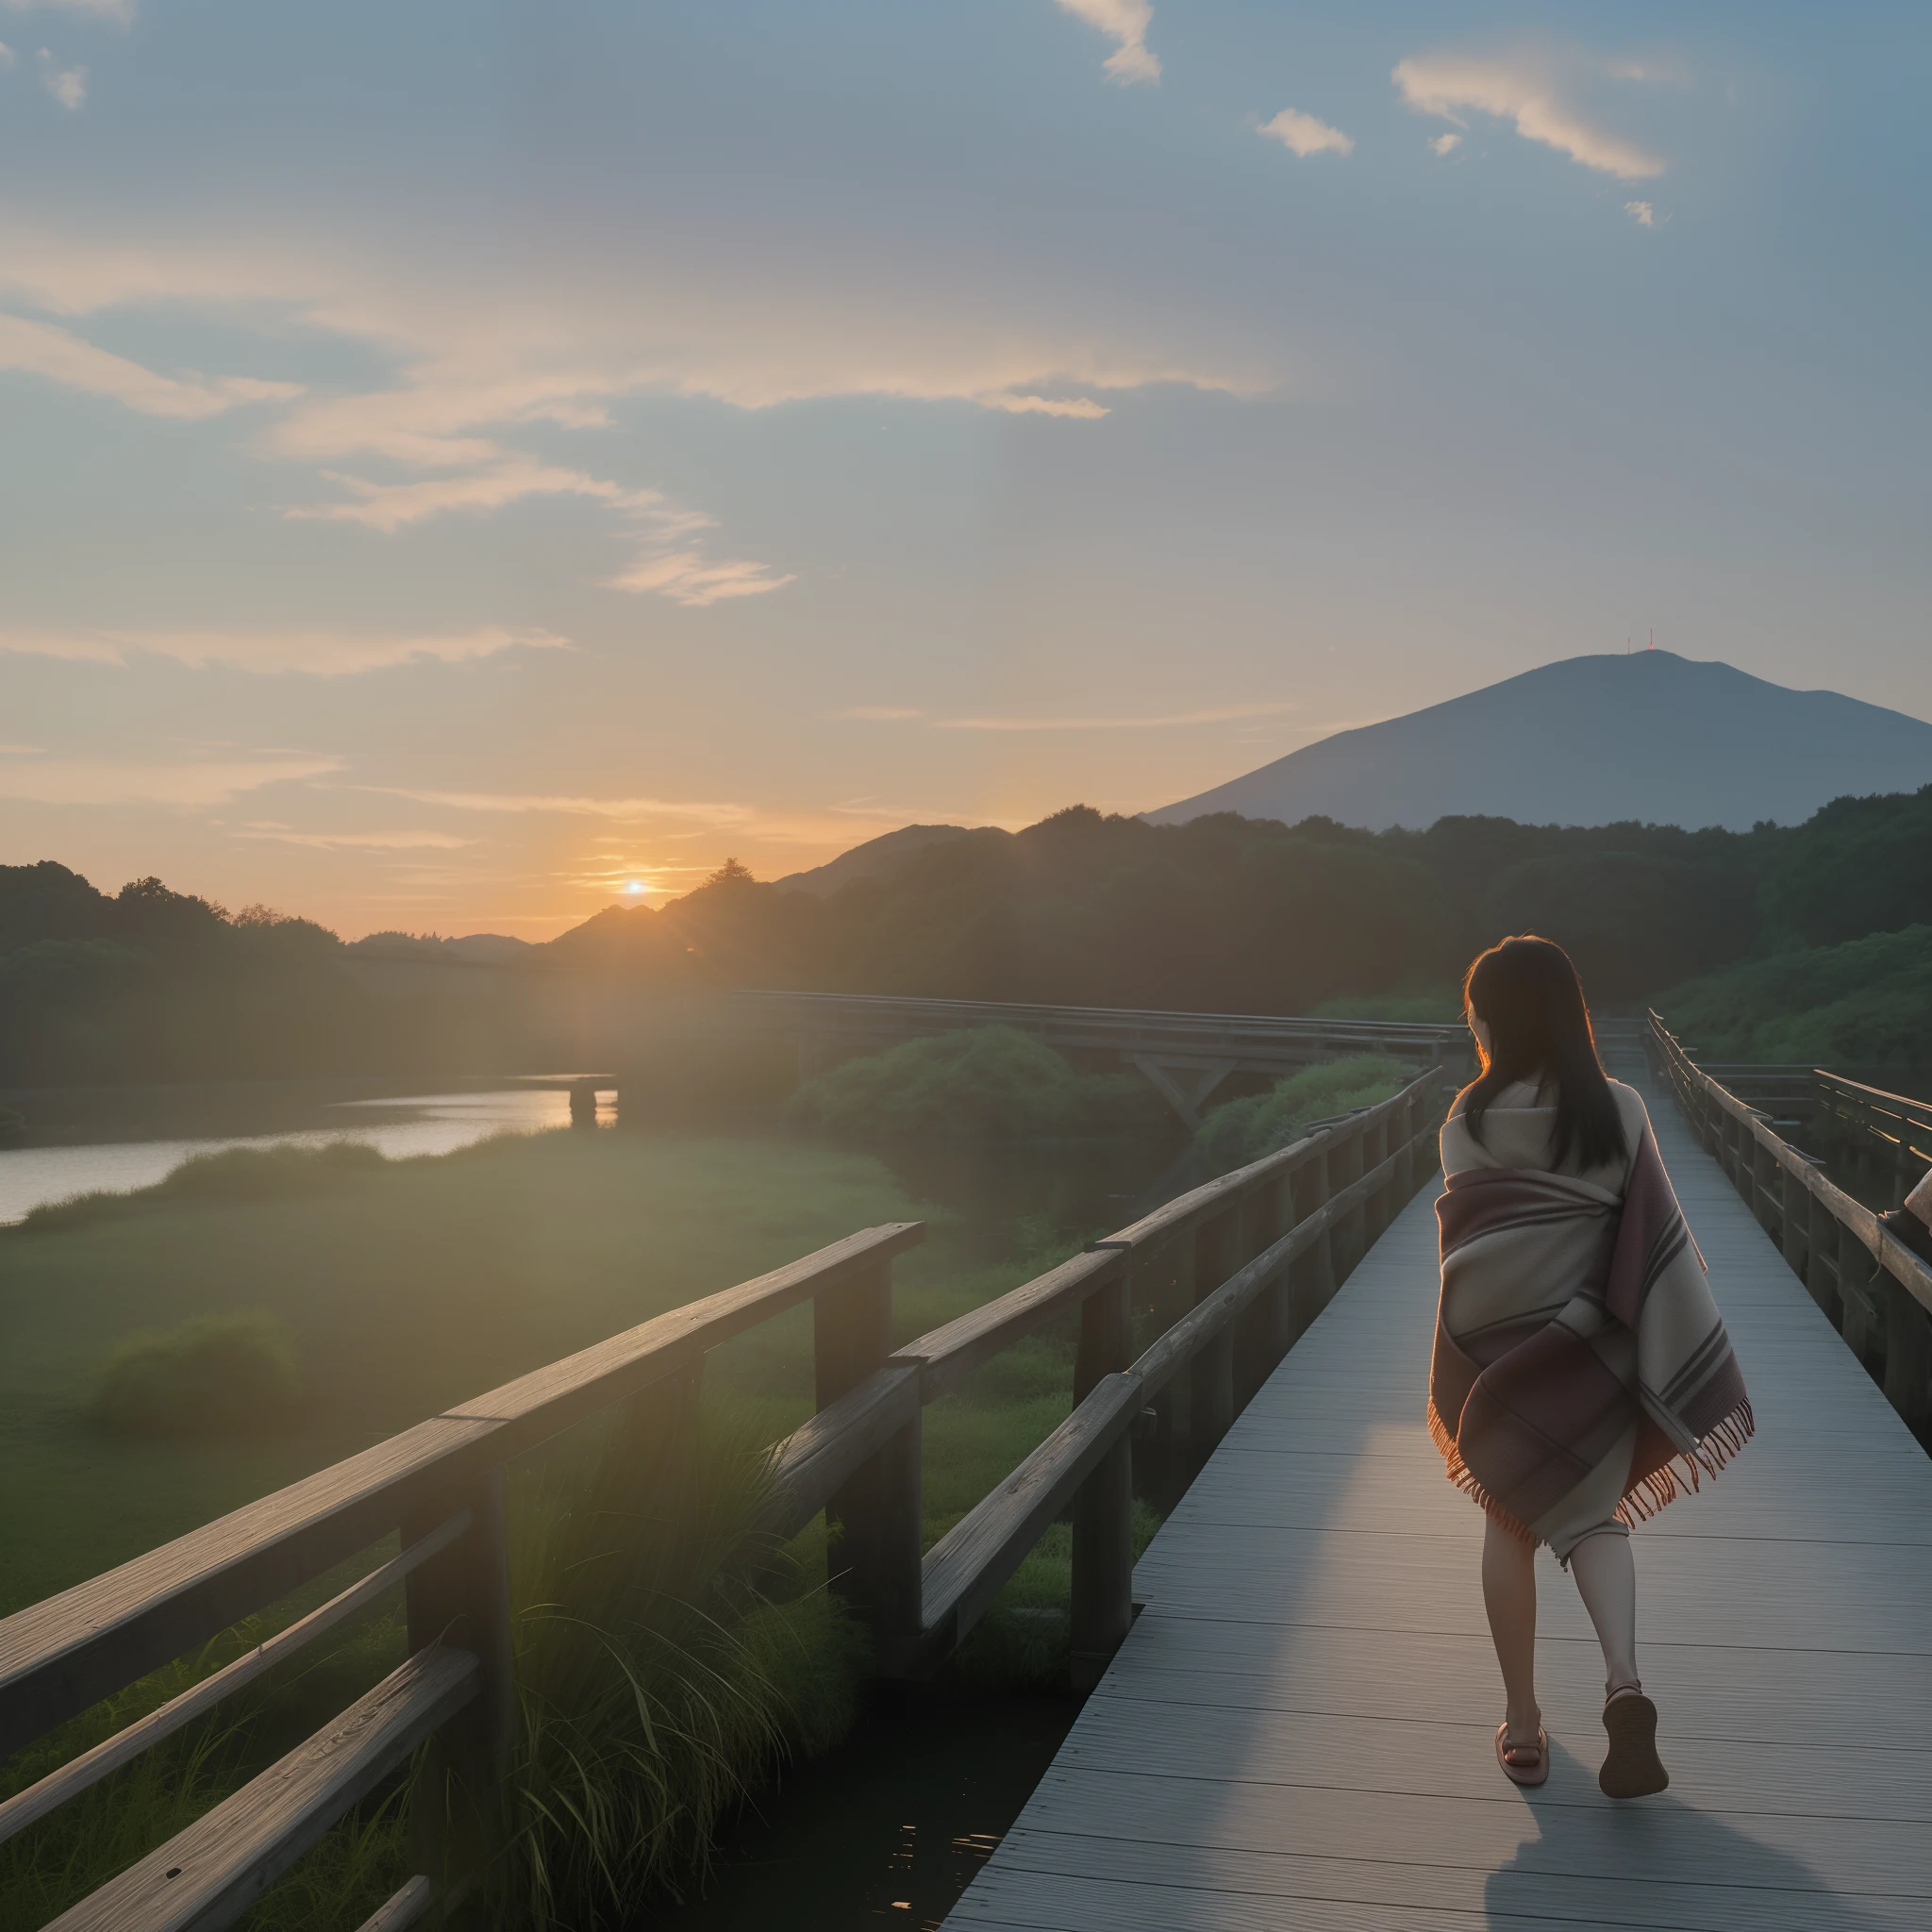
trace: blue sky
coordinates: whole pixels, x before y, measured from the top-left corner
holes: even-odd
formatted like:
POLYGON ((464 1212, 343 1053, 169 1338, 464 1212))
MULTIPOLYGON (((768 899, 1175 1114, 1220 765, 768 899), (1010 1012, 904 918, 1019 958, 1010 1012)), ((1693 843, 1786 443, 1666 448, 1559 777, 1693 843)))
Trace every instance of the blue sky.
POLYGON ((555 932, 633 886, 662 898, 734 852, 769 877, 910 819, 1021 824, 1075 799, 1127 811, 1191 793, 1320 736, 1631 637, 1927 716, 1927 68, 1932 15, 1907 6, 1315 6, 1081 0, 835 4, 241 6, 233 0, 0 0, 0 860, 58 857, 110 889, 133 874, 319 915, 339 927, 555 932))

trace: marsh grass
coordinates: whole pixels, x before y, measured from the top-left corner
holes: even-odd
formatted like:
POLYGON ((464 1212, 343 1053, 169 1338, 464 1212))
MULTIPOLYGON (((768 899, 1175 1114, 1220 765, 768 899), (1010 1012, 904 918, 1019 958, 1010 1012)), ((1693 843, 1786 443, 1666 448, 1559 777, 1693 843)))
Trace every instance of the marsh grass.
POLYGON ((490 1886, 498 1924, 546 1932, 625 1924, 644 1898, 678 1894, 705 1871, 720 1823, 792 1757, 814 1755, 841 1740, 856 1717, 867 1657, 865 1635, 824 1588, 822 1537, 780 1547, 756 1530, 773 1491, 764 1446, 740 1424, 712 1422, 693 1440, 687 1408, 640 1400, 610 1420, 599 1446, 532 1481, 518 1509, 516 1658, 522 1727, 517 1765, 508 1782, 504 1856, 490 1886))
POLYGON ((19 1225, 36 1233, 60 1232, 139 1212, 144 1205, 157 1202, 254 1202, 324 1193, 391 1164, 378 1148, 346 1139, 312 1144, 282 1143, 265 1147, 231 1147, 191 1156, 150 1187, 129 1191, 92 1191, 30 1208, 19 1225))

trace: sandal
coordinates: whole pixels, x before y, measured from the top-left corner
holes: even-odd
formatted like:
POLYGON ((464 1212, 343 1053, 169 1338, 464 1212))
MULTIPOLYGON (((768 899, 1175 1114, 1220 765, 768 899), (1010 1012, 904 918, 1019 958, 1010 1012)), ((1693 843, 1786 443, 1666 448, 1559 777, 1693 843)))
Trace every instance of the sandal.
POLYGON ((1507 1743, 1507 1722, 1498 1727, 1495 1742, 1497 1761, 1504 1774, 1512 1783, 1528 1788, 1540 1787, 1546 1781, 1549 1771, 1549 1749, 1546 1730, 1540 1726, 1536 1743, 1507 1743), (1510 1754, 1522 1757, 1534 1753, 1535 1763, 1526 1765, 1510 1762, 1510 1754))
POLYGON ((1667 1788, 1671 1779, 1656 1749, 1657 1708, 1638 1686, 1628 1686, 1611 1694, 1604 1708, 1603 1721, 1609 1739, 1609 1750, 1598 1775, 1599 1788, 1612 1799, 1629 1799, 1659 1792, 1667 1788))

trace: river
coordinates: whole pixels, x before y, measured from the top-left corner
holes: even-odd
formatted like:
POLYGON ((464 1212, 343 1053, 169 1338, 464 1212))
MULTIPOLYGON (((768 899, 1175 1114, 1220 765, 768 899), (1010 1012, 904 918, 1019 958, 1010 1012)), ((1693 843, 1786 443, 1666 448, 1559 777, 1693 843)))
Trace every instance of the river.
MULTIPOLYGON (((412 1093, 362 1082, 216 1082, 199 1086, 0 1092, 0 1108, 25 1118, 0 1143, 0 1225, 16 1223, 38 1206, 91 1191, 129 1191, 152 1186, 192 1156, 230 1148, 354 1141, 375 1146, 391 1158, 446 1154, 493 1134, 539 1132, 570 1124, 569 1095, 560 1086, 479 1084, 467 1090, 412 1093)), ((612 1099, 606 1094, 600 1106, 608 1118, 612 1099)))

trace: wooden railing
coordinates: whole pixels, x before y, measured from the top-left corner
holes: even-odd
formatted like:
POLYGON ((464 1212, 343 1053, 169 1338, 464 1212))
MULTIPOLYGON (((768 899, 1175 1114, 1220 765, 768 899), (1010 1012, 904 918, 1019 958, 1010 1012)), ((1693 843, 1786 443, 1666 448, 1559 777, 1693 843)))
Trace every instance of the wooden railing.
POLYGON ((1897 1206, 1932 1166, 1932 1103, 1886 1091, 1820 1069, 1814 1075, 1816 1105, 1811 1133, 1833 1156, 1848 1160, 1873 1192, 1888 1194, 1890 1206, 1897 1206))
POLYGON ((1813 1159, 1780 1138, 1762 1111, 1746 1104, 1696 1064, 1654 1012, 1651 1016, 1652 1070, 1669 1083, 1687 1120, 1850 1346, 1880 1380, 1889 1400, 1909 1426, 1924 1436, 1932 1419, 1932 1271, 1882 1229, 1874 1213, 1830 1182, 1813 1159))
POLYGON ((368 1924, 394 1930, 461 1895, 487 1857, 471 1794, 491 1790, 510 1759, 515 1722, 505 1504, 506 1463, 612 1404, 649 1390, 691 1417, 706 1352, 805 1300, 813 1303, 817 1414, 773 1451, 776 1498, 764 1530, 785 1538, 825 1510, 838 1526, 836 1586, 871 1625, 884 1672, 926 1673, 963 1639, 1048 1525, 1072 1508, 1072 1644, 1077 1678, 1091 1684, 1132 1622, 1132 1437, 1153 1400, 1184 1376, 1194 1446, 1210 1447, 1238 1409, 1237 1330, 1247 1367, 1272 1367, 1434 1166, 1447 1083, 1432 1069, 1389 1101, 1326 1124, 1291 1146, 1194 1190, 1001 1298, 896 1349, 891 1345, 891 1260, 923 1239, 919 1223, 870 1228, 780 1270, 672 1312, 521 1378, 0 1623, 0 1758, 385 1539, 399 1534, 400 1553, 254 1651, 0 1806, 0 1839, 10 1837, 400 1583, 410 1657, 324 1730, 53 1923, 66 1932, 227 1925, 354 1805, 427 1741, 426 1788, 458 1800, 417 1805, 419 1873, 368 1924), (921 1411, 1013 1341, 1078 1311, 1074 1412, 1017 1470, 928 1550, 922 1551, 921 1411), (1136 1264, 1180 1253, 1193 1306, 1135 1360, 1130 1341, 1136 1264))

